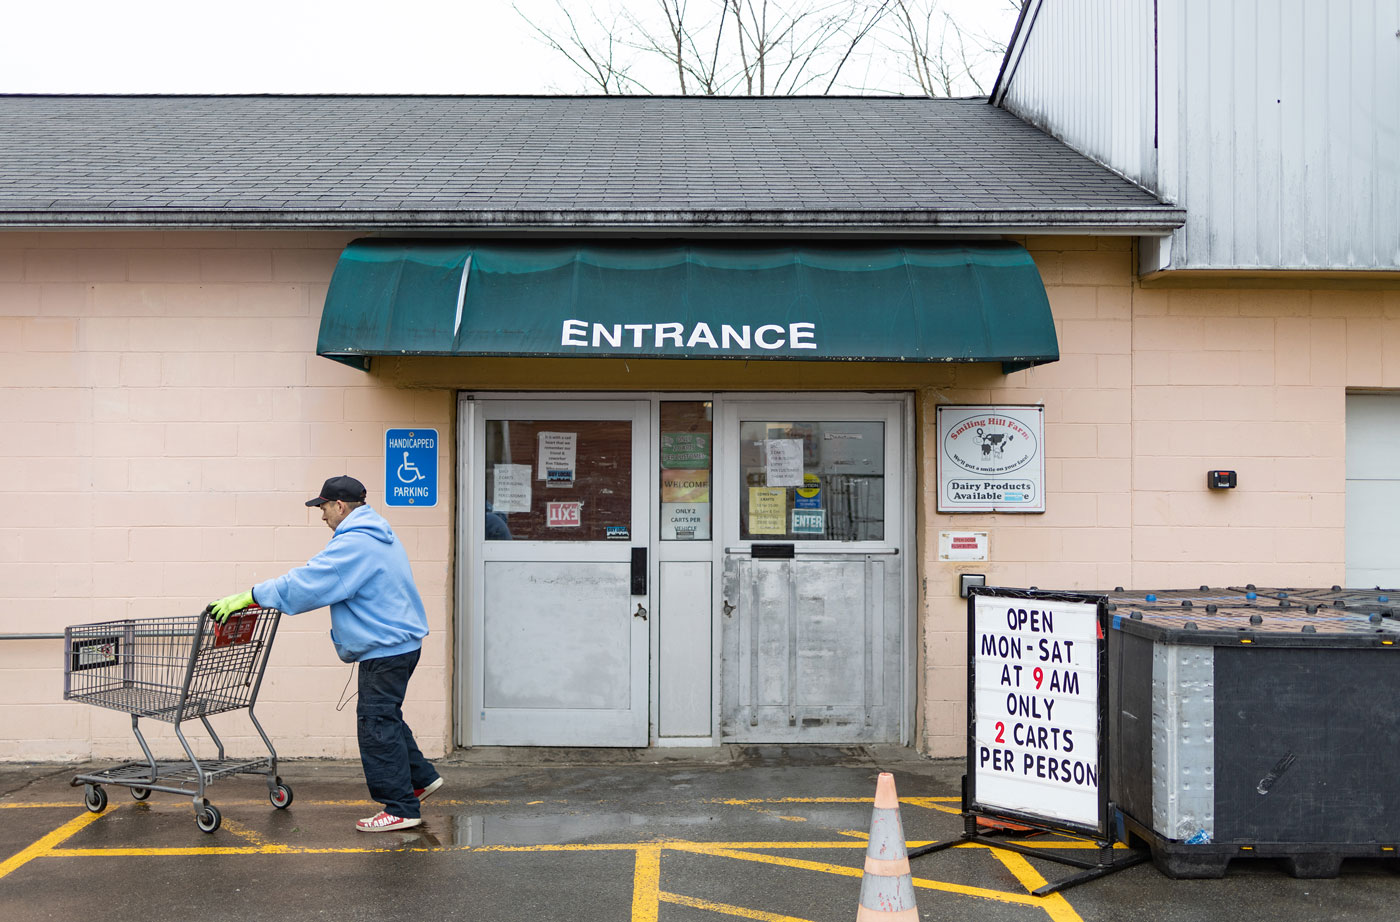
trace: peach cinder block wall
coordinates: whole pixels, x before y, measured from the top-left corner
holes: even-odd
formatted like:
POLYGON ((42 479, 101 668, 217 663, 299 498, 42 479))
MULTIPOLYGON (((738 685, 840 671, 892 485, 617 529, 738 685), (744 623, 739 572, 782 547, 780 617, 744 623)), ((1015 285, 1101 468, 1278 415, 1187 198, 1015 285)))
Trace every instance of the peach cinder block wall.
POLYGON ((1345 400, 1348 390, 1400 388, 1400 290, 1374 282, 1374 290, 1351 290, 1303 273, 1280 274, 1265 288, 1257 281, 1222 282, 1218 287, 1144 287, 1136 280, 1130 240, 1110 238, 1031 238, 1026 241, 1046 283, 1060 341, 1061 361, 1005 376, 984 366, 959 366, 951 386, 927 388, 919 393, 924 438, 920 458, 922 677, 921 746, 933 755, 963 755, 966 738, 966 601, 957 596, 959 572, 985 573, 989 585, 1075 590, 1241 585, 1328 586, 1345 580, 1345 400), (1044 403, 1047 511, 1044 515, 942 515, 937 512, 934 407, 942 403, 1044 403), (983 564, 937 561, 937 534, 947 530, 988 530, 991 558, 983 564), (1206 489, 1206 470, 1236 469, 1240 487, 1227 492, 1206 489))
MULTIPOLYGON (((195 614, 209 601, 304 563, 331 537, 316 511, 302 505, 329 475, 349 472, 367 484, 371 501, 405 542, 433 631, 410 691, 407 715, 426 754, 442 754, 449 744, 449 589, 452 512, 452 393, 402 389, 313 354, 325 291, 346 235, 260 232, 108 233, 0 233, 0 494, 6 514, 0 530, 0 633, 61 631, 65 626, 118 618, 195 614), (401 426, 436 426, 442 438, 439 506, 426 510, 383 505, 383 430, 401 426)), ((139 757, 127 715, 62 701, 62 641, 51 640, 0 640, 0 759, 119 759, 139 757)), ((351 668, 339 662, 328 639, 329 613, 325 609, 282 620, 256 712, 283 757, 356 755, 354 701, 336 711, 351 668)), ((232 755, 262 751, 243 712, 213 718, 232 755)), ((167 724, 141 722, 159 756, 181 754, 167 724)), ((186 735, 202 740, 197 722, 186 735)))
MULTIPOLYGON (((7 515, 0 528, 0 633, 59 631, 69 623, 196 612, 208 601, 301 564, 330 537, 305 500, 327 475, 348 472, 361 478, 408 548, 433 629, 408 703, 409 719, 428 753, 445 752, 450 736, 449 644, 454 400, 450 386, 411 390, 313 355, 319 315, 334 262, 348 234, 0 232, 0 489, 7 515), (439 507, 389 510, 382 505, 383 429, 403 425, 437 426, 443 437, 439 507)), ((1008 376, 988 365, 930 367, 919 388, 919 744, 934 755, 960 755, 965 741, 966 604, 957 596, 958 572, 984 572, 991 584, 1070 589, 1257 583, 1331 585, 1344 574, 1345 398, 1348 389, 1400 389, 1400 290, 1342 291, 1305 275, 1282 276, 1291 287, 1144 288, 1136 281, 1131 241, 1118 238, 1039 238, 1025 240, 1045 280, 1060 337, 1061 361, 1008 376), (1048 513, 1038 516, 938 515, 933 409, 941 403, 1045 403, 1048 513), (953 565, 936 560, 939 530, 988 530, 990 561, 953 565), (1221 494, 1205 490, 1206 469, 1239 470, 1240 488, 1221 494)), ((61 642, 0 640, 0 759, 123 759, 137 755, 126 715, 62 702, 61 642)), ((283 621, 258 711, 283 756, 355 755, 353 703, 335 710, 350 670, 333 655, 324 610, 283 621)), ((238 713, 217 718, 232 752, 259 749, 238 713)), ((162 754, 179 754, 166 726, 147 722, 162 754)))

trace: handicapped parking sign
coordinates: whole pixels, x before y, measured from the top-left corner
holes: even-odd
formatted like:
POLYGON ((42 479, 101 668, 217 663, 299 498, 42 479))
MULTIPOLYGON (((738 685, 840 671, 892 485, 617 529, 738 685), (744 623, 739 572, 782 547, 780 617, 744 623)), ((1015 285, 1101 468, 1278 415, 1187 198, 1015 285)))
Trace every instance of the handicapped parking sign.
POLYGON ((385 496, 387 506, 435 506, 437 502, 438 468, 438 433, 436 429, 387 429, 385 441, 385 496))

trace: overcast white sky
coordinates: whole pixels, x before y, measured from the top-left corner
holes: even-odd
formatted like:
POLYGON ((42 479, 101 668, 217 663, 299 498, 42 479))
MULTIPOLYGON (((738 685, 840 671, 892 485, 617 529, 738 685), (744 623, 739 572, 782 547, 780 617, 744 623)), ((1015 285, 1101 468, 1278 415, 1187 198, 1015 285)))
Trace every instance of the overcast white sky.
MULTIPOLYGON (((559 54, 542 44, 508 0, 238 0, 228 4, 195 0, 19 0, 0 15, 0 93, 420 93, 481 94, 580 93, 594 91, 559 54)), ((966 29, 1009 39, 1016 18, 1007 0, 937 0, 966 29)), ((882 92, 912 92, 914 88, 880 60, 866 60, 843 72, 855 85, 882 92)), ((515 5, 542 25, 553 26, 560 22, 555 0, 516 0, 515 5)), ((986 54, 980 65, 984 90, 990 90, 998 62, 986 54)), ((613 0, 647 12, 655 8, 658 0, 613 0)), ((657 76, 653 92, 675 93, 674 85, 657 76)), ((971 95, 977 91, 967 84, 956 94, 971 95)), ((694 9, 706 0, 691 0, 694 9)))

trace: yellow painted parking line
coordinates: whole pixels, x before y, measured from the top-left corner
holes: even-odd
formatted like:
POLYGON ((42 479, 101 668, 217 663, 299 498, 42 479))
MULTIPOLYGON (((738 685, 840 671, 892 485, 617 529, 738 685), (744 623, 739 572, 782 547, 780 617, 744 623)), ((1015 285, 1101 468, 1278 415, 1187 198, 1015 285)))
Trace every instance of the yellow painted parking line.
MULTIPOLYGON (((861 797, 794 797, 772 798, 714 798, 700 801, 706 803, 734 805, 789 804, 873 804, 873 796, 861 797)), ((945 797, 916 797, 900 798, 900 802, 920 806, 928 806, 933 802, 960 802, 961 798, 954 796, 945 797)))
MULTIPOLYGON (((382 806, 377 802, 365 799, 309 800, 297 798, 296 806, 307 807, 312 806, 351 807, 382 806)), ((71 801, 51 802, 0 803, 0 810, 6 809, 71 808, 76 802, 81 803, 81 795, 71 801)), ((438 800, 434 798, 434 806, 509 806, 513 801, 501 799, 438 800)), ((221 807, 234 806, 267 805, 266 797, 250 799, 246 798, 229 799, 217 798, 217 804, 221 807)), ((176 798, 175 804, 183 798, 191 798, 193 794, 176 794, 168 796, 176 798)), ((163 800, 146 803, 172 803, 163 800)), ((153 796, 169 792, 153 792, 153 796)), ((542 802, 534 801, 529 804, 537 804, 542 802)), ((557 802, 566 805, 566 800, 557 802)))
MULTIPOLYGON (((857 878, 863 877, 864 871, 862 867, 851 867, 803 859, 738 850, 730 848, 708 846, 702 843, 673 843, 670 847, 675 850, 775 865, 857 878)), ((1020 894, 917 878, 912 879, 915 886, 1014 904, 1038 906, 1042 899, 1029 894, 1020 894)))
MULTIPOLYGON (((516 845, 443 846, 427 834, 422 844, 311 847, 272 842, 236 820, 225 820, 225 830, 249 844, 182 847, 143 847, 65 848, 61 844, 104 815, 83 812, 0 864, 0 879, 36 858, 318 855, 425 852, 561 853, 572 852, 633 852, 634 858, 632 922, 657 922, 662 902, 763 922, 806 922, 798 918, 671 893, 661 889, 661 856, 668 851, 766 864, 860 879, 864 869, 772 852, 868 848, 868 835, 858 831, 839 831, 844 838, 832 841, 789 841, 701 842, 678 840, 620 843, 579 843, 516 845)), ((1062 894, 1051 894, 1045 897, 914 877, 914 887, 1045 910, 1052 922, 1083 922, 1062 894)), ((1023 856, 988 843, 963 843, 957 847, 989 849, 1029 892, 1045 884, 1045 880, 1023 856)), ((764 800, 726 800, 721 803, 749 807, 767 803, 870 803, 869 798, 783 798, 764 800)), ((1029 844, 1059 848, 1098 848, 1088 840, 1047 841, 1038 839, 1029 844)), ((958 798, 909 798, 909 805, 937 809, 958 798)), ((312 801, 315 806, 343 807, 368 803, 360 800, 312 801)), ((473 801, 477 803, 505 804, 510 801, 473 801)), ((910 849, 930 843, 909 842, 910 849)))
POLYGON ((266 854, 275 853, 289 853, 294 847, 285 844, 269 842, 256 832, 239 822, 225 818, 222 823, 222 828, 239 837, 246 840, 266 854))
POLYGON ((226 855, 257 855, 274 853, 262 846, 209 846, 150 848, 128 847, 80 848, 52 849, 44 857, 62 858, 151 857, 226 855))
MULTIPOLYGON (((739 806, 794 804, 872 804, 872 797, 822 798, 815 797, 809 798, 789 797, 785 798, 740 799, 707 799, 703 803, 739 806)), ((494 798, 480 798, 440 799, 434 798, 434 806, 506 806, 517 802, 510 799, 494 798)), ((961 810, 944 808, 943 803, 959 803, 959 797, 908 797, 899 799, 904 804, 958 814, 961 810)), ((376 805, 376 802, 366 799, 329 799, 313 800, 298 798, 296 803, 300 806, 360 807, 376 805)), ((74 801, 61 801, 0 803, 0 809, 48 809, 72 807, 74 801)), ((218 798, 218 804, 226 806, 264 805, 266 798, 242 798, 230 799, 218 798)), ((549 804, 568 805, 569 801, 547 801, 533 800, 522 803, 529 806, 549 804)), ((169 792, 153 792, 157 794, 165 794, 169 792)), ((178 798, 185 795, 169 795, 178 798)))
POLYGON ((758 920, 758 922, 811 922, 801 918, 714 902, 662 891, 659 895, 660 899, 665 902, 737 917, 758 920))
POLYGON ((512 853, 535 852, 607 851, 631 852, 648 847, 671 847, 645 843, 602 843, 516 846, 453 846, 433 845, 411 846, 300 846, 276 844, 237 846, 116 847, 90 848, 56 848, 48 851, 45 856, 60 858, 122 857, 162 857, 204 855, 308 855, 425 852, 499 852, 512 853))
POLYGON ((911 797, 909 798, 901 798, 901 803, 933 810, 953 815, 961 815, 961 797, 911 797))
MULTIPOLYGON (((1020 853, 1005 850, 992 848, 992 852, 1030 892, 1048 883, 1020 853)), ((1061 893, 1057 892, 1035 898, 1054 922, 1082 922, 1081 918, 1061 893)))
POLYGON ((632 922, 657 922, 659 914, 660 887, 660 847, 637 848, 635 864, 632 915, 632 922))
POLYGON ((0 879, 32 860, 50 854, 58 844, 66 840, 94 821, 102 815, 84 812, 58 828, 53 830, 23 850, 0 863, 0 879))
MULTIPOLYGON (((515 853, 612 851, 624 852, 652 848, 663 850, 692 851, 698 849, 763 849, 802 850, 863 849, 868 847, 866 841, 795 841, 698 842, 668 841, 646 843, 576 843, 521 845, 394 846, 301 846, 273 843, 253 844, 242 846, 107 847, 95 848, 50 848, 45 856, 64 858, 91 857, 161 857, 199 855, 253 855, 276 854, 291 855, 364 854, 418 851, 429 852, 470 852, 515 853)), ((910 848, 931 843, 911 842, 910 848)))

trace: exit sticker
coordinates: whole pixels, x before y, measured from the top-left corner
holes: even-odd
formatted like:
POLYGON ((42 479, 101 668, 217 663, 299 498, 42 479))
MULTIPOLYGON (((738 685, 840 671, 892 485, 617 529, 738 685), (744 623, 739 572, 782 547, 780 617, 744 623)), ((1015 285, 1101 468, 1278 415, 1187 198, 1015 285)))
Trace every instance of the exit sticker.
POLYGON ((548 502, 547 507, 547 526, 552 528, 565 527, 581 527, 581 502, 548 502))

